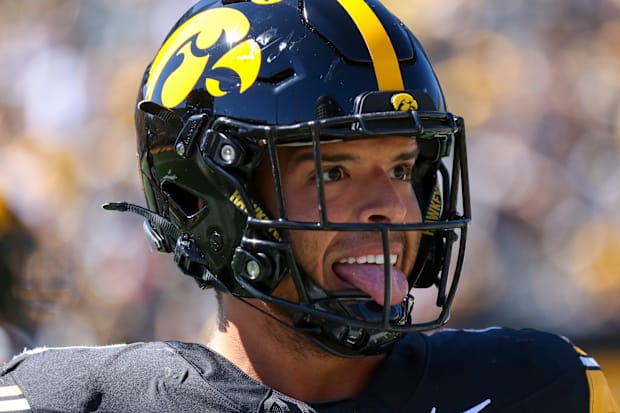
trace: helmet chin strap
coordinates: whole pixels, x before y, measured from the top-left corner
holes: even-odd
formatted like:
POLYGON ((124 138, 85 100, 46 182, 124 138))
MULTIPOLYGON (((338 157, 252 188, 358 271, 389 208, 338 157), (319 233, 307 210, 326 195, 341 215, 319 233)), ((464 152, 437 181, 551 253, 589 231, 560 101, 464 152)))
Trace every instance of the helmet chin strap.
MULTIPOLYGON (((293 327, 305 333, 318 345, 329 352, 341 357, 352 358, 385 353, 404 335, 400 332, 390 331, 352 326, 342 322, 313 315, 299 311, 293 313, 293 327)), ((313 309, 345 317, 367 322, 373 322, 380 326, 387 321, 400 325, 410 324, 414 301, 413 297, 408 293, 401 303, 390 306, 389 319, 385 321, 385 309, 361 291, 327 292, 317 285, 307 272, 302 268, 297 268, 310 302, 309 306, 313 309)))
MULTIPOLYGON (((325 319, 298 311, 292 311, 292 320, 287 321, 244 298, 236 297, 242 302, 262 313, 286 327, 305 335, 317 346, 327 352, 336 356, 346 358, 360 358, 365 356, 383 354, 389 352, 392 347, 405 333, 364 328, 350 326, 343 322, 325 319)), ((380 322, 383 312, 372 308, 372 304, 365 300, 361 303, 355 300, 348 302, 343 302, 327 298, 323 305, 330 301, 329 306, 315 307, 325 309, 329 307, 329 312, 368 319, 374 317, 380 322)), ((408 294, 401 304, 391 306, 392 320, 410 320, 410 315, 413 304, 413 297, 408 294)), ((290 309, 285 310, 290 313, 290 309)))

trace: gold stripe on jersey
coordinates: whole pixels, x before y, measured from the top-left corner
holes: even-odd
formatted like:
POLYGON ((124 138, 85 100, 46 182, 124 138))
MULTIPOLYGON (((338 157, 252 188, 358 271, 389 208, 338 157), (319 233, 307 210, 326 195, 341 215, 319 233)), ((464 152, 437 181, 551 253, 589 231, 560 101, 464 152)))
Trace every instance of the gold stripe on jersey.
POLYGON ((589 356, 587 352, 576 346, 572 346, 579 356, 579 358, 584 367, 589 389, 589 397, 590 401, 589 410, 590 413, 620 413, 611 393, 607 380, 599 365, 593 357, 589 356))
POLYGON ((0 398, 4 398, 9 397, 18 396, 23 394, 21 389, 16 385, 11 385, 9 386, 0 386, 0 398))
POLYGON ((387 32, 378 17, 364 0, 338 0, 338 2, 345 10, 354 22, 363 38, 370 55, 378 85, 378 90, 400 90, 404 89, 404 84, 396 52, 387 32))
POLYGON ((586 352, 582 349, 579 347, 575 345, 573 345, 573 348, 577 354, 578 353, 581 356, 588 356, 587 352, 586 352))
POLYGON ((611 391, 607 382, 606 378, 601 370, 586 370, 586 375, 589 387, 590 399, 590 413, 620 413, 611 394, 611 391))

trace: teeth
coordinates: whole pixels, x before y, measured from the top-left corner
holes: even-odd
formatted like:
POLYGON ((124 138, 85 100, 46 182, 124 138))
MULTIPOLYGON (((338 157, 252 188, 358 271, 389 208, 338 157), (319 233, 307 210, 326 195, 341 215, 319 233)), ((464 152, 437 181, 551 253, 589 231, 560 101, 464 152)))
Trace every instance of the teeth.
MULTIPOLYGON (((384 264, 384 255, 370 255, 355 257, 349 257, 339 260, 339 263, 356 264, 376 264, 380 265, 384 264)), ((397 259, 397 254, 390 254, 390 264, 395 266, 397 259)))

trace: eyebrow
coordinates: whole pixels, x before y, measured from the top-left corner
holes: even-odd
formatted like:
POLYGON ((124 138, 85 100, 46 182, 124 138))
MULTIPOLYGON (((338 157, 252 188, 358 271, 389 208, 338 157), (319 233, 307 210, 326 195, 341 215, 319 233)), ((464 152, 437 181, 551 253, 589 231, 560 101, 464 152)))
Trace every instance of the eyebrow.
MULTIPOLYGON (((321 154, 321 162, 330 162, 335 163, 347 161, 353 161, 357 160, 357 157, 346 153, 339 153, 335 154, 321 154)), ((417 158, 420 152, 417 146, 414 150, 409 152, 403 152, 395 156, 392 160, 392 162, 399 162, 412 160, 417 158)), ((295 164, 297 164, 308 161, 314 161, 314 155, 313 151, 306 151, 294 157, 292 161, 295 164)))

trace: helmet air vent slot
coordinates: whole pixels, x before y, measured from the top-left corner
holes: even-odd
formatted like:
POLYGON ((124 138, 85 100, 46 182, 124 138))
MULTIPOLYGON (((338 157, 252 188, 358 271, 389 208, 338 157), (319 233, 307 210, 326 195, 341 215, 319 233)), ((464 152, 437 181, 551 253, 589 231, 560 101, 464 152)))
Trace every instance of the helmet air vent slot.
POLYGON ((205 203, 204 201, 201 202, 200 198, 194 194, 174 183, 170 181, 164 181, 162 184, 162 192, 165 194, 172 206, 187 218, 191 217, 200 212, 205 203))
POLYGON ((273 74, 268 77, 260 77, 256 80, 276 85, 283 82, 296 75, 295 71, 290 67, 283 70, 277 72, 273 74))

